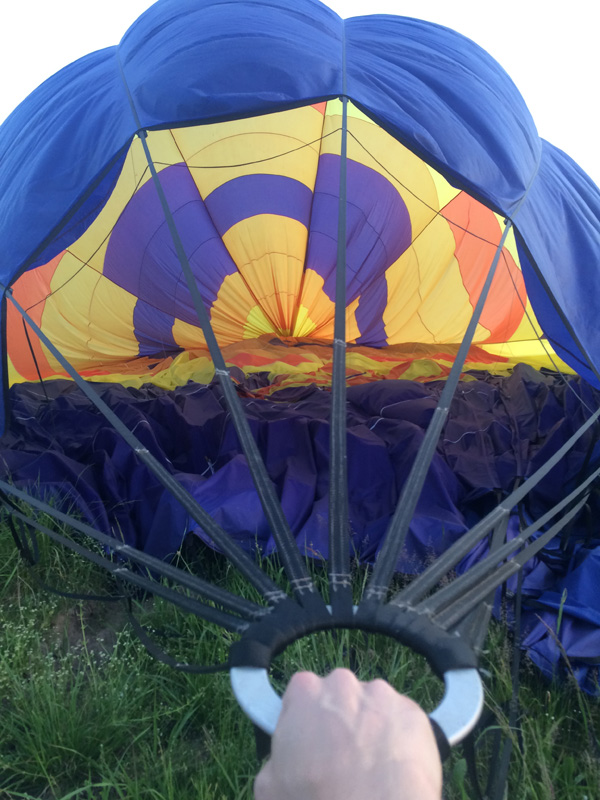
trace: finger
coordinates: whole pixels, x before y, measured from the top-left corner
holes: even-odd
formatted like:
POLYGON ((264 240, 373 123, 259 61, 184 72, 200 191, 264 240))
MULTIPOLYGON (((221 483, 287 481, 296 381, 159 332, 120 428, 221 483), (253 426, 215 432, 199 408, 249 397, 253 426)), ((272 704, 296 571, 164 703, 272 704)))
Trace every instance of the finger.
POLYGON ((279 719, 291 709, 293 710, 300 706, 310 702, 319 695, 322 679, 313 673, 302 671, 294 674, 290 680, 282 698, 282 708, 279 719))
POLYGON ((272 775, 269 761, 264 764, 264 765, 256 777, 254 783, 254 796, 255 800, 274 800, 274 797, 272 789, 272 775))

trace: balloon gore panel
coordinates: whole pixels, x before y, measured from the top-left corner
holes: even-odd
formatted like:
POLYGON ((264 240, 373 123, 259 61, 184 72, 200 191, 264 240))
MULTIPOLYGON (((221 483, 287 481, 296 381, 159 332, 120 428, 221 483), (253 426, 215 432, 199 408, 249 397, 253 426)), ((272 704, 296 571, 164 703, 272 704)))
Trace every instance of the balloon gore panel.
MULTIPOLYGON (((221 347, 270 335, 285 340, 322 342, 332 339, 340 173, 341 102, 332 102, 216 124, 150 132, 147 140, 175 225, 221 347)), ((346 335, 349 343, 382 350, 399 345, 455 346, 462 338, 502 233, 502 219, 466 193, 455 187, 351 104, 348 123, 346 335)), ((49 262, 24 273, 14 284, 14 293, 57 347, 84 376, 102 380, 156 381, 164 385, 178 385, 177 369, 166 375, 184 352, 201 358, 207 351, 168 225, 138 139, 133 140, 114 190, 88 230, 49 262)), ((536 338, 539 331, 525 289, 513 236, 508 238, 474 341, 484 351, 490 346, 500 368, 520 345, 519 356, 539 365, 545 354, 536 338)), ((29 348, 18 313, 9 306, 7 328, 10 382, 64 376, 64 371, 44 345, 37 341, 29 348)), ((207 379, 200 364, 195 380, 207 379)), ((285 365, 273 372, 286 375, 285 365)))

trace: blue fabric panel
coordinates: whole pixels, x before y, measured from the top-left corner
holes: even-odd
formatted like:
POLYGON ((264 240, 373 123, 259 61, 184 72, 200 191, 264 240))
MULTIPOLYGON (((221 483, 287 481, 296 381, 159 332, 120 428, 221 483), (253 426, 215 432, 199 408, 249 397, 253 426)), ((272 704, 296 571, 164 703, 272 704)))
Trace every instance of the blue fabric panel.
POLYGON ((47 263, 70 245, 83 234, 98 215, 111 195, 122 168, 126 155, 125 150, 116 161, 106 172, 104 176, 99 176, 99 181, 91 185, 91 189, 86 196, 81 197, 74 210, 72 215, 53 237, 52 235, 39 254, 35 256, 28 268, 33 268, 47 263))
POLYGON ((268 4, 250 0, 164 0, 152 6, 130 29, 120 44, 119 55, 143 126, 163 126, 166 120, 179 123, 263 113, 308 99, 338 95, 341 91, 341 46, 343 22, 333 11, 315 0, 269 0, 268 4))
POLYGON ((580 345, 575 340, 569 327, 570 322, 567 316, 548 293, 534 265, 518 236, 517 245, 521 265, 528 295, 535 311, 536 317, 550 344, 559 357, 572 366, 579 374, 596 387, 600 386, 598 378, 590 366, 587 358, 582 352, 580 345))
POLYGON ((472 41, 449 29, 420 20, 382 15, 350 19, 346 23, 348 94, 390 131, 446 175, 505 213, 511 213, 536 172, 541 146, 534 123, 524 101, 512 81, 496 61, 472 41))
MULTIPOLYGON (((118 155, 132 136, 131 116, 115 60, 116 48, 109 48, 84 57, 53 76, 29 96, 0 127, 0 236, 4 255, 0 265, 0 282, 8 283, 29 257, 79 202, 87 200, 89 187, 101 179, 106 168, 118 155)), ((66 223, 72 234, 49 252, 54 254, 78 237, 82 226, 70 220, 66 223)), ((98 205, 98 199, 94 193, 92 208, 98 205)), ((87 206, 84 214, 91 212, 87 206)))
POLYGON ((600 359, 600 327, 598 323, 598 309, 600 305, 600 283, 598 279, 600 260, 600 191, 587 175, 561 150, 543 141, 543 157, 538 175, 516 219, 517 228, 538 269, 563 316, 595 368, 595 375, 572 357, 585 360, 548 297, 548 293, 540 281, 532 279, 532 264, 524 263, 526 286, 536 315, 542 327, 562 351, 561 356, 588 379, 599 385, 600 359))

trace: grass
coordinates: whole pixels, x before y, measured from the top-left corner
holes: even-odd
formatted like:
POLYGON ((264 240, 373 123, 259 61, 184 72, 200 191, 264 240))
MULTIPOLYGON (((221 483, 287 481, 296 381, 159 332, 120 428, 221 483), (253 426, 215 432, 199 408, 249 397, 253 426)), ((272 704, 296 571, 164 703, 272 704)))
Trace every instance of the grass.
MULTIPOLYGON (((234 702, 226 672, 204 676, 175 671, 151 658, 134 635, 119 604, 63 599, 42 590, 16 554, 8 529, 0 525, 0 799, 35 798, 42 800, 223 800, 252 798, 252 782, 258 768, 251 725, 234 702)), ((487 704, 498 716, 494 724, 512 737, 513 748, 508 795, 512 800, 597 800, 600 796, 600 769, 593 731, 600 730, 600 707, 571 685, 549 686, 528 663, 522 669, 520 732, 508 731, 507 706, 511 694, 510 671, 511 648, 502 627, 493 626, 483 665, 488 674, 487 704)), ((442 688, 422 660, 384 637, 341 631, 314 635, 292 645, 274 664, 274 682, 282 689, 294 670, 311 669, 323 674, 337 665, 351 666, 363 679, 382 676, 430 709, 439 701, 442 688)), ((225 661, 232 636, 155 598, 138 602, 137 617, 176 658, 203 665, 225 661)), ((37 570, 41 578, 67 591, 115 592, 115 588, 102 570, 40 537, 41 563, 37 570)), ((201 549, 194 556, 194 566, 232 591, 253 597, 253 591, 225 560, 201 549)), ((445 796, 451 800, 475 797, 465 777, 466 764, 458 748, 446 768, 445 796)), ((494 731, 479 735, 479 769, 484 783, 494 731)), ((263 565, 276 578, 282 572, 274 560, 263 565)), ((316 580, 323 580, 322 572, 315 566, 316 580)))

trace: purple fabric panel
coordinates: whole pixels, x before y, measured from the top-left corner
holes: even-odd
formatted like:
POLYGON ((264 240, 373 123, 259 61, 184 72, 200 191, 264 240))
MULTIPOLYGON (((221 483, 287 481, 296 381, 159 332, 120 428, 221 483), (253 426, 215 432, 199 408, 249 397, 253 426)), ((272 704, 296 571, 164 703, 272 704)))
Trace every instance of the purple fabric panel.
MULTIPOLYGON (((140 308, 134 312, 135 333, 140 343, 140 354, 157 353, 175 346, 169 324, 178 318, 190 324, 199 324, 197 319, 168 226, 153 181, 148 181, 136 193, 126 207, 112 232, 105 257, 104 274, 112 281, 140 299, 140 308)), ((237 271, 235 265, 222 242, 185 164, 178 164, 164 169, 159 176, 180 237, 205 303, 209 309, 215 301, 224 277, 237 271)))
MULTIPOLYGON (((160 179, 188 258, 207 307, 211 307, 226 275, 233 274, 236 268, 219 236, 236 222, 255 214, 270 213, 291 217, 311 227, 307 265, 326 277, 325 290, 333 299, 336 255, 339 167, 339 156, 322 156, 311 217, 312 194, 302 183, 280 176, 258 175, 240 177, 218 188, 203 202, 186 166, 182 164, 166 168, 160 174, 160 179)), ((178 318, 190 324, 198 323, 167 224, 153 182, 146 182, 134 196, 123 212, 110 237, 105 258, 104 275, 141 300, 134 314, 135 335, 140 344, 140 354, 156 354, 176 348, 172 333, 173 321, 178 318)), ((348 301, 360 297, 357 316, 362 335, 361 340, 377 346, 386 343, 382 315, 387 302, 384 272, 410 244, 410 222, 406 208, 400 196, 391 184, 375 172, 355 162, 348 162, 348 260, 348 301), (367 285, 371 290, 362 296, 367 285)))
POLYGON ((509 488, 516 471, 512 431, 509 424, 496 387, 483 381, 478 381, 471 384, 463 384, 453 399, 454 413, 446 425, 441 443, 449 465, 462 471, 467 479, 475 486, 484 485, 495 488, 509 488), (479 457, 470 461, 469 456, 476 452, 479 457))
MULTIPOLYGON (((383 274, 411 244, 412 236, 411 221, 404 201, 393 185, 377 172, 357 162, 347 160, 347 262, 346 303, 361 297, 357 312, 357 319, 361 332, 360 343, 376 346, 386 343, 386 337, 382 317, 387 301, 387 289, 383 274), (368 296, 362 296, 368 286, 368 296)), ((324 291, 333 302, 335 295, 335 271, 337 259, 337 239, 340 156, 327 154, 320 157, 315 190, 307 255, 307 267, 316 271, 324 280, 324 291)))
POLYGON ((139 298, 134 308, 133 321, 135 334, 139 344, 139 356, 165 356, 182 350, 176 343, 173 336, 173 325, 176 318, 162 311, 139 298))
POLYGON ((356 344, 376 347, 382 347, 387 345, 387 336, 383 319, 383 314, 388 302, 387 283, 383 274, 377 282, 369 287, 369 291, 361 294, 355 316, 361 334, 356 340, 356 344))
POLYGON ((296 180, 282 175, 256 174, 235 178, 217 188, 206 197, 206 206, 217 229, 222 236, 234 225, 242 220, 261 214, 273 214, 291 218, 297 220, 308 227, 312 197, 312 193, 308 187, 296 180))
MULTIPOLYGON (((558 611, 559 605, 547 603, 546 595, 542 595, 529 609, 525 606, 523 625, 524 634, 522 645, 535 665, 551 680, 570 680, 572 674, 583 690, 599 698, 600 692, 598 678, 600 666, 600 626, 597 620, 590 619, 594 614, 585 608, 582 613, 573 614, 569 604, 562 607, 561 622, 558 629, 558 611)), ((600 575, 597 564, 592 561, 589 566, 594 570, 593 577, 597 584, 600 575)), ((600 548, 595 548, 596 554, 600 548)))
MULTIPOLYGON (((555 376, 542 375, 521 364, 508 379, 477 372, 474 380, 459 384, 396 570, 416 573, 498 503, 498 491, 505 497, 517 478, 531 473, 540 458, 547 459, 578 427, 584 414, 578 395, 591 407, 600 403, 600 394, 579 379, 569 379, 570 388, 555 376), (519 389, 526 386, 528 402, 519 389)), ((37 385, 23 384, 10 389, 14 412, 12 429, 0 442, 0 464, 17 486, 60 498, 105 532, 118 529, 126 542, 164 559, 179 549, 183 532, 195 529, 185 514, 71 382, 51 380, 46 387, 51 403, 37 385)), ((266 554, 276 549, 218 385, 202 386, 192 383, 170 392, 149 385, 136 391, 116 385, 98 385, 99 393, 143 443, 250 553, 258 544, 266 554)), ((379 551, 401 491, 445 383, 421 384, 390 380, 347 388, 349 510, 353 552, 362 563, 372 563, 379 551)), ((330 393, 312 386, 277 391, 272 398, 256 399, 251 392, 268 384, 267 374, 255 374, 245 379, 240 371, 243 407, 301 551, 315 557, 327 557, 330 393)), ((600 660, 600 554, 600 538, 583 513, 569 529, 565 543, 555 539, 525 570, 527 648, 532 659, 548 674, 561 669, 559 649, 537 617, 541 608, 544 619, 555 626, 564 588, 569 591, 563 615, 562 642, 584 688, 591 689, 594 671, 583 659, 600 660)), ((527 521, 537 517, 573 488, 584 471, 600 464, 600 447, 594 431, 587 433, 560 466, 550 472, 519 509, 527 521)), ((482 542, 457 568, 462 573, 486 555, 488 543, 482 542)), ((600 515, 600 497, 594 492, 588 498, 590 521, 600 515)), ((509 537, 519 532, 519 514, 511 515, 509 537)))

